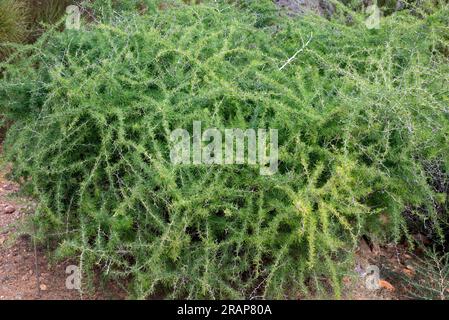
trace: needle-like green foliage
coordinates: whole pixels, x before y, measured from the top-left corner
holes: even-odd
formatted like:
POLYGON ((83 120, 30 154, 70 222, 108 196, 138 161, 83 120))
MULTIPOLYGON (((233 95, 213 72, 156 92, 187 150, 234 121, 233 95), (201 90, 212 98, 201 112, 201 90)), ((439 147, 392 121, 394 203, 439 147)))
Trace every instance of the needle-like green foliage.
POLYGON ((168 297, 211 298, 294 298, 322 285, 331 287, 337 297, 348 257, 361 234, 396 241, 409 234, 402 213, 406 207, 438 223, 435 204, 445 202, 445 196, 434 192, 422 163, 439 162, 444 173, 449 167, 448 50, 448 7, 422 18, 402 12, 383 19, 380 30, 369 30, 358 19, 350 26, 311 16, 281 19, 268 4, 261 11, 251 4, 242 9, 221 2, 194 6, 175 4, 142 15, 123 13, 108 22, 84 25, 82 30, 49 31, 34 45, 17 53, 27 58, 6 67, 5 77, 0 82, 0 109, 13 122, 5 146, 8 159, 13 163, 14 175, 39 201, 35 217, 39 238, 57 246, 59 256, 78 256, 84 271, 99 267, 105 275, 129 280, 132 296, 142 298, 161 293, 168 297), (271 176, 261 176, 256 165, 173 165, 169 159, 171 129, 183 128, 191 132, 193 121, 202 121, 203 128, 270 128, 279 130, 279 172, 271 176), (281 67, 310 39, 309 44, 280 71, 281 67))

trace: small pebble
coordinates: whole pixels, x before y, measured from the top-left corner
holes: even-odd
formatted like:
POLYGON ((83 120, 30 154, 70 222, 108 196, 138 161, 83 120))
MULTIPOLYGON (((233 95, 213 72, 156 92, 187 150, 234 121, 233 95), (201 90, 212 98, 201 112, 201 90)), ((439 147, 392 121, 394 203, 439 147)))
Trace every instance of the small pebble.
POLYGON ((406 268, 412 271, 415 271, 414 267, 412 265, 408 264, 407 266, 406 264, 406 268))
POLYGON ((14 213, 16 209, 13 206, 9 205, 5 207, 4 212, 6 214, 10 214, 14 213))

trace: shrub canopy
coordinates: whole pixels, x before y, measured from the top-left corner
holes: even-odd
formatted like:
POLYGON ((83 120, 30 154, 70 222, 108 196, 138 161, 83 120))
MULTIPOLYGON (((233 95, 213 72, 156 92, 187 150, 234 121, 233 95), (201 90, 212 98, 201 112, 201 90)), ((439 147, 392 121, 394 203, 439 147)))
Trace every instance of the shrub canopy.
POLYGON ((161 292, 170 297, 208 298, 291 297, 330 285, 338 297, 340 279, 359 236, 365 234, 381 239, 398 240, 409 234, 402 212, 407 208, 424 219, 432 219, 441 235, 437 207, 444 208, 445 196, 434 191, 425 164, 434 163, 445 174, 449 169, 448 48, 448 7, 419 19, 404 11, 383 19, 380 30, 369 30, 358 20, 351 26, 313 16, 290 18, 279 15, 269 3, 259 10, 218 3, 194 6, 176 5, 142 14, 123 12, 114 18, 83 26, 83 30, 49 31, 34 45, 18 50, 19 62, 8 65, 0 84, 0 108, 7 118, 14 121, 5 145, 7 159, 14 164, 13 174, 38 199, 35 217, 39 239, 58 245, 58 257, 78 256, 85 271, 99 266, 105 275, 128 279, 134 296, 144 298, 161 292), (183 128, 191 132, 193 121, 201 121, 204 128, 271 128, 279 131, 279 172, 273 176, 261 176, 257 165, 173 165, 169 159, 171 130, 183 128), (311 37, 310 43, 284 69, 279 69, 311 37))

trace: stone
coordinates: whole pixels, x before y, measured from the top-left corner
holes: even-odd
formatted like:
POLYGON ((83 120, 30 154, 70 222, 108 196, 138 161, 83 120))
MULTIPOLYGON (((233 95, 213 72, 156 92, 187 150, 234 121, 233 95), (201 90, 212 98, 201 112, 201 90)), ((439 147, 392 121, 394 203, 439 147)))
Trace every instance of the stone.
POLYGON ((11 214, 15 212, 16 210, 13 206, 9 205, 7 205, 4 209, 4 213, 7 214, 11 214))

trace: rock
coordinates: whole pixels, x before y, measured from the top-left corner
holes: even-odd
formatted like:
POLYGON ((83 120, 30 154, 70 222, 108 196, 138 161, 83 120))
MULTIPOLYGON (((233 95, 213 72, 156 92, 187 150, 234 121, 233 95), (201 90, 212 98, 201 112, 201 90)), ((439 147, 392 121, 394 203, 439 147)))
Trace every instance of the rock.
POLYGON ((385 289, 389 291, 395 291, 395 287, 387 281, 385 280, 379 280, 379 285, 380 287, 385 289))
POLYGON ((399 0, 398 0, 396 4, 396 6, 395 10, 398 11, 405 9, 405 3, 403 1, 399 0))
POLYGON ((7 214, 11 214, 15 212, 16 210, 13 206, 9 205, 7 205, 4 209, 4 213, 7 214))
POLYGON ((46 285, 44 284, 40 284, 39 288, 41 289, 39 290, 46 291, 48 289, 46 285))
POLYGON ((290 13, 294 15, 299 14, 303 14, 309 11, 315 12, 317 14, 328 17, 332 16, 335 12, 335 5, 333 5, 331 1, 327 0, 275 0, 275 4, 279 7, 285 9, 290 13))
POLYGON ((414 267, 412 265, 408 264, 407 266, 406 264, 406 268, 411 271, 413 271, 411 272, 415 271, 414 267))
POLYGON ((414 273, 413 271, 407 268, 406 268, 402 270, 404 274, 408 276, 409 277, 413 277, 414 273))

